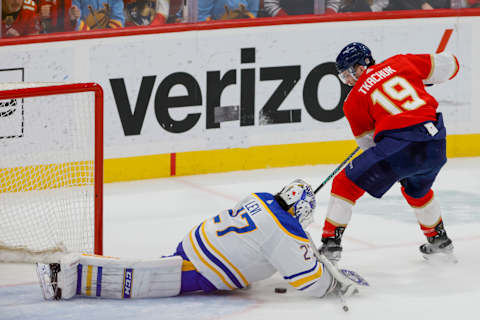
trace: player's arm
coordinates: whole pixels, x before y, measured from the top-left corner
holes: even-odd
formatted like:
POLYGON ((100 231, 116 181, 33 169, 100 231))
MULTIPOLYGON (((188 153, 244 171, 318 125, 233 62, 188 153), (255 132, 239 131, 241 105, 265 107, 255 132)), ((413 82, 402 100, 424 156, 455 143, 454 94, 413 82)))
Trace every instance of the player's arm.
POLYGON ((199 1, 198 6, 198 21, 206 21, 212 14, 212 13, 214 6, 214 0, 205 0, 203 1, 199 1))
POLYGON ((351 128, 353 134, 358 145, 362 150, 366 150, 374 146, 375 146, 374 137, 374 122, 367 110, 359 105, 360 101, 355 95, 351 94, 345 101, 344 106, 344 113, 348 121, 351 128))
POLYGON ((291 286, 300 291, 310 296, 319 297, 325 296, 329 290, 332 284, 332 278, 328 271, 324 269, 324 265, 316 259, 307 239, 298 240, 284 236, 280 241, 276 240, 276 245, 272 252, 268 253, 269 260, 276 269, 291 286))
POLYGON ((459 70, 459 63, 455 55, 445 52, 440 53, 430 54, 406 55, 412 64, 414 64, 423 80, 423 84, 438 84, 454 78, 457 74, 459 70))
POLYGON ((124 11, 123 13, 124 8, 124 4, 122 0, 113 0, 110 5, 111 7, 111 15, 110 20, 108 24, 108 28, 120 28, 124 26, 125 22, 124 11))

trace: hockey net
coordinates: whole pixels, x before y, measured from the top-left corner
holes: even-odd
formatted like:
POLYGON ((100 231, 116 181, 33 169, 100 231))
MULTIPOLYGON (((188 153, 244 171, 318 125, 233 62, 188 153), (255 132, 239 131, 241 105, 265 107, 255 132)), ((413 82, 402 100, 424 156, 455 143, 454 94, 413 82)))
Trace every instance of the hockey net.
POLYGON ((69 84, 25 83, 5 83, 0 85, 0 261, 20 262, 51 261, 61 252, 80 252, 102 254, 103 155, 103 91, 99 85, 92 83, 69 84))

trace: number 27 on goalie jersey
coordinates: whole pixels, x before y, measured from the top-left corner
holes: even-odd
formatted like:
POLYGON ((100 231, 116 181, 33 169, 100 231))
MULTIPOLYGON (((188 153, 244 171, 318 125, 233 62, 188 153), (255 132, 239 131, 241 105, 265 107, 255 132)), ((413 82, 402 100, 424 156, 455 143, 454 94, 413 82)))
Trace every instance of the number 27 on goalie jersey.
POLYGON ((186 254, 198 271, 210 281, 219 290, 230 290, 246 287, 250 283, 268 278, 277 271, 296 289, 305 291, 311 295, 322 297, 330 283, 330 275, 324 276, 323 265, 316 260, 311 249, 306 235, 298 221, 291 215, 282 209, 272 194, 266 193, 254 193, 242 200, 232 209, 226 210, 202 223, 191 230, 182 242, 186 254))

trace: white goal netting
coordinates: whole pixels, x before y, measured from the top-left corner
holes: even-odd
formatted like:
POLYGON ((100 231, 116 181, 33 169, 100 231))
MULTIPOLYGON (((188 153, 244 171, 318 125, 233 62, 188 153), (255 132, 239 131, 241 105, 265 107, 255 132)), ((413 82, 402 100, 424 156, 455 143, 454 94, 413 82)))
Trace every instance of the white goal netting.
MULTIPOLYGON (((103 143, 102 132, 96 132, 100 137, 95 138, 95 94, 91 92, 80 92, 64 93, 57 84, 33 83, 9 83, 0 85, 0 94, 6 90, 15 89, 45 87, 45 92, 36 97, 8 97, 0 100, 0 261, 27 261, 42 260, 44 256, 57 252, 70 251, 78 251, 91 253, 95 252, 95 215, 102 212, 96 212, 95 199, 95 157, 96 143, 103 143)), ((26 89, 26 95, 32 93, 26 89)), ((97 170, 101 170, 102 166, 97 166, 97 170)))

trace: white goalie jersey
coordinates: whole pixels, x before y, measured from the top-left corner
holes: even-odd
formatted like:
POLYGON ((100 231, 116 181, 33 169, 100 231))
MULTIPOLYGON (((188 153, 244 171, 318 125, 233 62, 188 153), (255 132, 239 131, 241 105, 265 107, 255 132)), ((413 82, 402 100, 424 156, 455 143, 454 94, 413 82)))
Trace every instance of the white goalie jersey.
POLYGON ((218 290, 230 290, 246 287, 249 283, 268 278, 278 271, 288 283, 297 289, 305 292, 310 295, 319 297, 323 296, 331 284, 332 278, 322 264, 315 257, 306 235, 298 221, 281 207, 272 194, 266 193, 254 193, 242 200, 235 208, 226 210, 194 227, 181 242, 186 254, 198 271, 212 283, 218 290))

